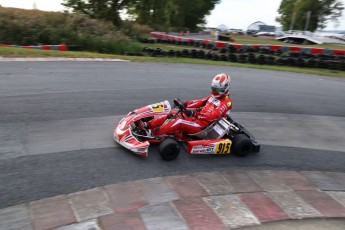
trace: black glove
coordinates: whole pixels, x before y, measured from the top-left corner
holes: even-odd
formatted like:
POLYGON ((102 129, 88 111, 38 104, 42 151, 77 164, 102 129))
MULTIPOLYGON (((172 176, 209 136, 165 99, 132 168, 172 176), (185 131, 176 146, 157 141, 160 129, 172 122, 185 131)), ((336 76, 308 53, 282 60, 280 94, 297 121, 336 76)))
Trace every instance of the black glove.
POLYGON ((192 110, 187 110, 187 108, 184 112, 188 118, 189 117, 190 117, 194 115, 194 111, 192 110))

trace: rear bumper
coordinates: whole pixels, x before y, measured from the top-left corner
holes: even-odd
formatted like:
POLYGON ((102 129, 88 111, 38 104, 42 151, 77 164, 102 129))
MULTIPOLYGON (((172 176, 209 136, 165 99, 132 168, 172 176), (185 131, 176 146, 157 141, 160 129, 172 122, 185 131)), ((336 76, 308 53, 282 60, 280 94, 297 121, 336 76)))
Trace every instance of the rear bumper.
POLYGON ((260 145, 255 139, 254 135, 251 134, 245 127, 241 126, 242 130, 249 138, 252 141, 253 145, 253 151, 254 153, 258 153, 260 150, 260 145))
POLYGON ((252 141, 253 143, 253 151, 254 153, 258 153, 260 150, 260 146, 261 148, 260 143, 259 145, 256 141, 252 141))

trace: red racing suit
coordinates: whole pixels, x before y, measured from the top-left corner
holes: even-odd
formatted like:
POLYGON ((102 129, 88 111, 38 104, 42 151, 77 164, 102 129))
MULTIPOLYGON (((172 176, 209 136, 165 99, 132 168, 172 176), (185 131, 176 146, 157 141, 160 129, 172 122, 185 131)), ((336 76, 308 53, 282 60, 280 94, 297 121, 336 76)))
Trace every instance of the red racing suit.
POLYGON ((212 95, 201 99, 188 101, 184 103, 187 109, 194 110, 193 116, 189 117, 185 115, 182 117, 177 117, 173 119, 166 123, 164 122, 167 120, 167 116, 164 116, 150 120, 147 124, 147 128, 152 129, 152 135, 161 135, 181 131, 185 133, 190 134, 198 133, 214 121, 229 114, 232 107, 231 99, 229 93, 227 93, 221 97, 217 98, 212 95))

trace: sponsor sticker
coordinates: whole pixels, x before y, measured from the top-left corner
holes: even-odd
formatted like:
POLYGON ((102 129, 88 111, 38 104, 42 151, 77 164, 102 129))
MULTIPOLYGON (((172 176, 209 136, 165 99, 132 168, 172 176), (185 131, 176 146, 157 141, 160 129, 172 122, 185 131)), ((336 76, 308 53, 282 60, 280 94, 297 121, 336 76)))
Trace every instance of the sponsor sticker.
POLYGON ((192 154, 209 154, 213 152, 213 147, 208 146, 204 146, 200 145, 202 146, 194 146, 192 150, 191 151, 192 154))

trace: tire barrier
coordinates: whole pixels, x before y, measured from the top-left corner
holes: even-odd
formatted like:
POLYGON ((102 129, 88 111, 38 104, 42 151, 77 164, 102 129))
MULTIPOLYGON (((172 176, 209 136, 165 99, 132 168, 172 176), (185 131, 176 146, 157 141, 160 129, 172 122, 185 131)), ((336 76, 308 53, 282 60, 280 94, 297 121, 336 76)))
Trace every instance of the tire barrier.
MULTIPOLYGON (((200 40, 196 39, 181 37, 177 37, 161 33, 151 33, 152 39, 156 39, 156 43, 166 43, 170 40, 175 40, 177 44, 194 47, 194 49, 184 49, 179 51, 167 50, 167 56, 172 57, 187 57, 204 59, 216 61, 223 61, 254 64, 265 65, 270 65, 293 66, 303 68, 322 68, 345 71, 345 50, 336 50, 320 48, 315 48, 294 46, 264 45, 259 44, 251 45, 238 44, 223 42, 216 42, 204 39, 200 40), (208 49, 208 51, 202 49, 208 49)), ((150 55, 147 51, 146 53, 150 55)))
POLYGON ((229 54, 228 56, 228 60, 231 62, 237 62, 238 60, 238 56, 235 54, 229 54))
POLYGON ((266 63, 269 65, 273 65, 277 62, 275 62, 275 57, 273 56, 267 56, 266 59, 266 63))
POLYGON ((256 56, 252 53, 249 53, 248 56, 248 62, 251 64, 256 64, 257 62, 256 56))
POLYGON ((258 64, 262 65, 267 63, 266 60, 266 56, 261 54, 261 55, 258 56, 257 61, 258 64))
POLYGON ((250 52, 245 47, 237 52, 229 52, 233 49, 227 49, 225 53, 222 49, 218 51, 211 50, 207 51, 200 49, 193 49, 171 50, 165 51, 160 48, 153 48, 145 47, 142 52, 153 57, 180 57, 211 60, 216 61, 246 63, 264 65, 270 65, 293 66, 303 68, 321 68, 344 71, 345 69, 345 56, 341 56, 322 54, 315 55, 311 54, 293 52, 289 52, 285 55, 274 51, 273 53, 260 49, 257 51, 249 50, 250 52))
MULTIPOLYGON (((182 37, 170 35, 160 32, 151 32, 150 36, 158 41, 158 39, 163 40, 169 41, 173 40, 184 42, 188 45, 198 42, 202 45, 209 46, 213 46, 212 48, 208 47, 202 47, 211 49, 215 47, 219 49, 223 48, 234 49, 234 48, 238 50, 242 48, 246 50, 253 50, 247 52, 256 52, 263 47, 265 51, 270 50, 268 51, 273 51, 290 52, 301 53, 301 52, 314 55, 321 54, 327 54, 338 55, 342 56, 345 55, 345 49, 332 49, 312 47, 288 46, 277 45, 263 44, 251 44, 247 45, 243 44, 237 44, 229 42, 206 40, 208 39, 194 39, 186 37, 182 37)), ((232 49, 231 52, 235 52, 232 49)))
POLYGON ((285 66, 287 62, 286 59, 287 58, 278 58, 276 62, 277 64, 278 65, 285 66))
POLYGON ((313 59, 315 58, 311 58, 306 61, 306 66, 310 68, 315 68, 316 66, 317 60, 313 59))
POLYGON ((238 55, 238 62, 241 63, 246 63, 247 61, 247 57, 249 56, 243 53, 242 53, 238 55))

